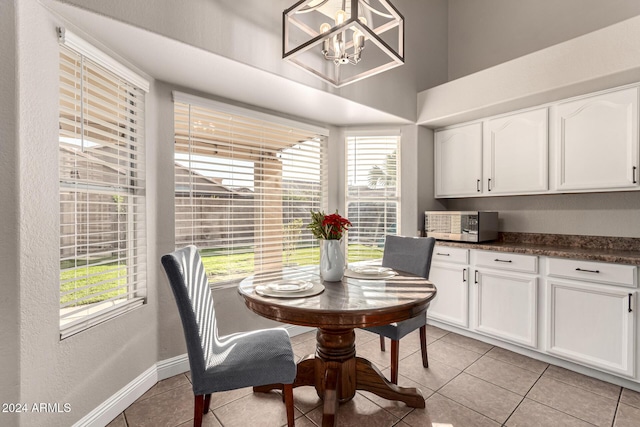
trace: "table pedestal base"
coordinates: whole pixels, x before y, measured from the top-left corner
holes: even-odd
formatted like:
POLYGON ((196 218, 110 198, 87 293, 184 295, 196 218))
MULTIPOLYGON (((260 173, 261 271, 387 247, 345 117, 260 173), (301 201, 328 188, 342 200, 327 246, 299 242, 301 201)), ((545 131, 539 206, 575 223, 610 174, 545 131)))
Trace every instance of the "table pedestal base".
MULTIPOLYGON (((317 351, 315 357, 311 355, 304 358, 297 364, 297 373, 293 386, 315 386, 318 396, 324 400, 322 427, 336 426, 336 415, 338 404, 352 399, 355 395, 356 390, 365 390, 389 400, 403 401, 408 407, 425 408, 425 400, 418 389, 399 387, 386 379, 379 369, 366 359, 355 356, 355 333, 353 329, 333 329, 319 328, 317 334, 317 351)), ((254 392, 265 392, 281 386, 271 385, 254 387, 254 392)))

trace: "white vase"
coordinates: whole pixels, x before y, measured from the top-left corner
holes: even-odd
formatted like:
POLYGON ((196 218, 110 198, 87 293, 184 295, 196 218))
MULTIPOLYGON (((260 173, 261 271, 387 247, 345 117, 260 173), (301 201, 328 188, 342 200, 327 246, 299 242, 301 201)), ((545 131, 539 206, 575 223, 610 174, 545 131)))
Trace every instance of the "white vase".
POLYGON ((345 256, 342 239, 338 240, 320 240, 320 272, 321 276, 324 281, 341 281, 344 275, 345 267, 345 256))

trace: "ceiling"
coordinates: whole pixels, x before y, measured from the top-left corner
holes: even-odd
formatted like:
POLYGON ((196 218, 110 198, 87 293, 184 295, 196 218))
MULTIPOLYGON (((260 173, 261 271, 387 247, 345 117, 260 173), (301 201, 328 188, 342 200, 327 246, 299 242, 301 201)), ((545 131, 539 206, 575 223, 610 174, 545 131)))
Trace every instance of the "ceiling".
POLYGON ((43 0, 45 6, 64 21, 70 30, 89 38, 101 48, 114 52, 120 57, 155 79, 194 90, 299 118, 315 123, 339 126, 368 125, 411 124, 411 121, 308 86, 175 40, 77 7, 51 0, 43 0))

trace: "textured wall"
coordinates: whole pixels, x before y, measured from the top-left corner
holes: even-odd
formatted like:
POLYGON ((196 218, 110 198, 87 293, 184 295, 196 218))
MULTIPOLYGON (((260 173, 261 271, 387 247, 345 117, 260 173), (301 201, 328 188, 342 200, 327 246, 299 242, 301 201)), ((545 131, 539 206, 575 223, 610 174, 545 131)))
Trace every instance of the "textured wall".
MULTIPOLYGON (((20 293, 19 300, 12 301, 19 311, 19 318, 20 394, 16 401, 70 404, 71 413, 29 413, 21 416, 21 426, 70 426, 157 362, 157 316, 154 297, 156 276, 151 270, 149 274, 149 301, 147 305, 61 341, 59 337, 59 254, 58 135, 58 44, 56 26, 61 24, 35 0, 16 1, 18 61, 17 97, 18 129, 17 138, 2 141, 12 150, 17 150, 19 160, 17 173, 7 176, 2 168, 5 186, 19 189, 19 202, 13 205, 18 219, 4 224, 19 231, 20 238, 15 259, 19 261, 19 275, 15 284, 20 293)), ((151 234, 149 245, 150 265, 156 254, 154 238, 151 234)), ((0 244, 3 251, 14 246, 15 242, 1 240, 0 244)), ((147 135, 152 142, 155 138, 153 132, 147 135)), ((150 170, 151 181, 155 178, 150 170)))
MULTIPOLYGON (((17 177, 18 167, 18 153, 16 141, 17 135, 16 60, 15 7, 14 0, 0 1, 0 59, 0 123, 0 180, 3 184, 0 189, 0 257, 2 268, 0 279, 0 326, 0 388, 0 402, 18 402, 20 398, 20 347, 19 332, 20 328, 19 265, 18 247, 19 235, 17 226, 19 197, 17 177)), ((16 425, 18 418, 16 414, 0 413, 0 425, 16 425)))
POLYGON ((640 2, 625 0, 516 0, 449 0, 448 31, 448 49, 449 53, 448 68, 449 81, 455 79, 593 31, 640 14, 640 2))

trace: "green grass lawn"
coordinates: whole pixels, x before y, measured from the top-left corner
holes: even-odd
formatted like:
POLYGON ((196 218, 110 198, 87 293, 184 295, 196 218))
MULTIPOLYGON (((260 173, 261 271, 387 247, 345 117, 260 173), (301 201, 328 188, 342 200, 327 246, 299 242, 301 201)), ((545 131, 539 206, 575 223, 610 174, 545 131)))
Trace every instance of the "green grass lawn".
MULTIPOLYGON (((62 284, 60 305, 94 294, 104 292, 104 294, 81 300, 77 305, 89 304, 103 301, 118 295, 123 295, 127 294, 126 279, 126 265, 117 262, 94 266, 71 268, 74 264, 68 260, 62 267, 60 278, 62 284), (120 286, 123 287, 106 293, 109 289, 120 286), (89 287, 73 292, 75 289, 84 288, 85 286, 89 287), (72 279, 79 277, 76 281, 72 279)), ((230 254, 220 250, 204 250, 200 253, 209 278, 213 281, 224 277, 225 280, 242 277, 251 274, 254 270, 254 252, 230 254)), ((319 248, 301 248, 283 253, 283 265, 313 265, 319 263, 319 248)), ((382 249, 360 245, 349 245, 349 257, 348 262, 382 258, 382 249)))
POLYGON ((127 280, 126 273, 127 275, 126 265, 116 262, 107 264, 86 267, 84 266, 73 269, 68 269, 61 271, 60 278, 62 284, 60 301, 61 305, 86 297, 91 294, 95 294, 106 291, 113 288, 120 287, 120 288, 98 295, 83 299, 76 304, 68 305, 71 306, 84 305, 103 301, 118 295, 123 295, 127 293, 127 289, 126 284, 127 280), (80 277, 78 280, 72 280, 76 277, 80 277), (71 292, 75 289, 79 291, 71 292))

